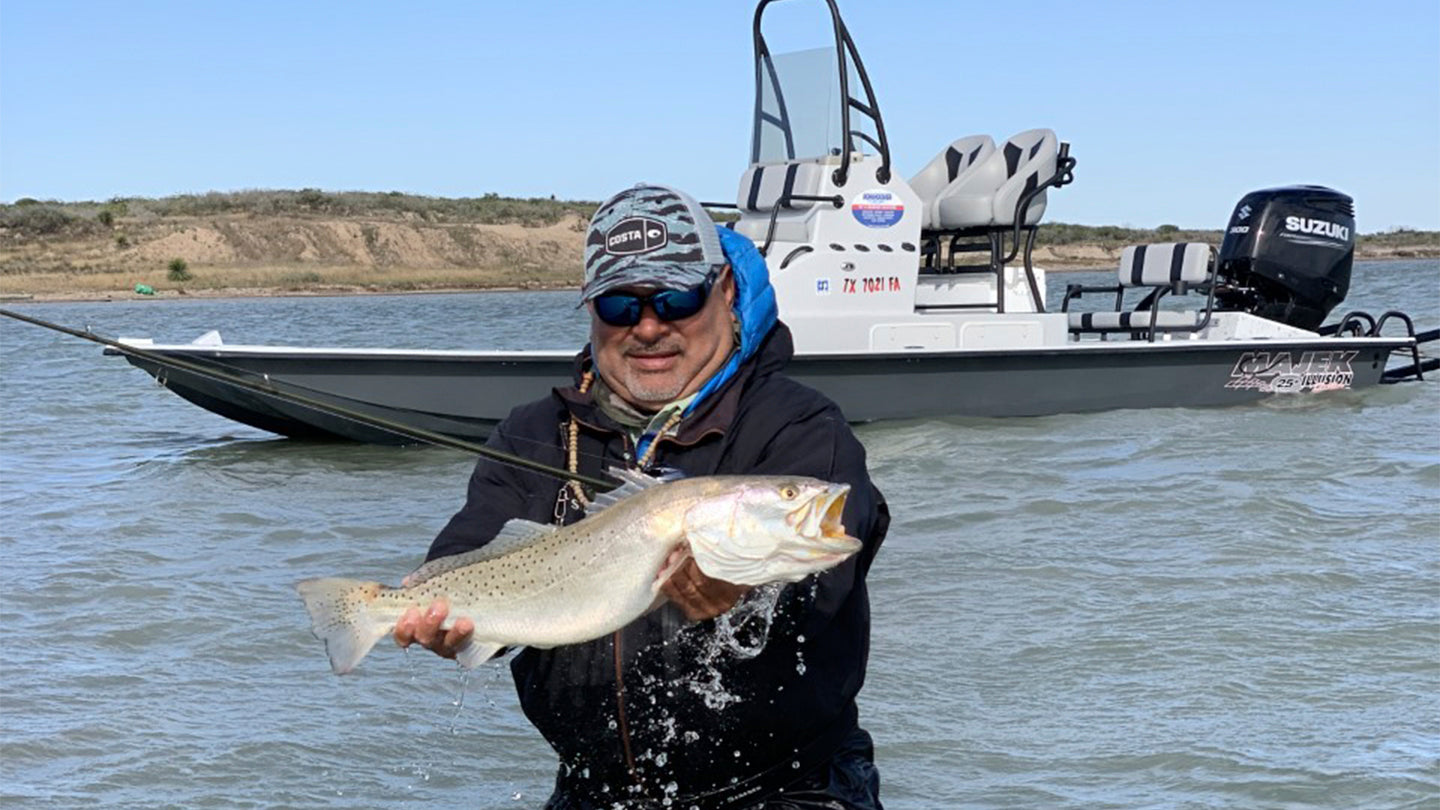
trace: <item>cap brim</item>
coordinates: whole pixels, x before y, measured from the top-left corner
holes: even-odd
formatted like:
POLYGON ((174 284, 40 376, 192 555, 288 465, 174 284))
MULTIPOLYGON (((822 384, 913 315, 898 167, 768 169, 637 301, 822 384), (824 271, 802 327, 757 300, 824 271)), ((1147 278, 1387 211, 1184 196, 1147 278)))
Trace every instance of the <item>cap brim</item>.
POLYGON ((644 272, 621 272, 610 274, 607 278, 596 281, 582 289, 581 304, 612 290, 623 287, 651 287, 657 289, 686 289, 700 285, 708 278, 713 269, 672 265, 660 267, 647 267, 644 272))

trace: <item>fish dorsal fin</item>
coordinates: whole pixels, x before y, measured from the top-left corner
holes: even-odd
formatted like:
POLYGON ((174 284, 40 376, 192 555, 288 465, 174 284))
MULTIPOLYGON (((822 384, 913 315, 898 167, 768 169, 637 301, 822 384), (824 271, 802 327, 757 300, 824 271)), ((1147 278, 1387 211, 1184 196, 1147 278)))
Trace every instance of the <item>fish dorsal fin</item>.
POLYGON ((555 531, 557 527, 521 519, 510 519, 490 542, 480 548, 459 554, 438 558, 419 567, 404 579, 404 587, 410 587, 426 581, 444 573, 472 564, 493 559, 537 543, 555 531))
POLYGON ((586 517, 592 517, 621 501, 652 487, 684 477, 682 473, 674 470, 665 470, 658 476, 651 476, 641 471, 619 468, 611 468, 606 471, 607 476, 621 481, 621 485, 614 489, 597 495, 586 508, 586 517))

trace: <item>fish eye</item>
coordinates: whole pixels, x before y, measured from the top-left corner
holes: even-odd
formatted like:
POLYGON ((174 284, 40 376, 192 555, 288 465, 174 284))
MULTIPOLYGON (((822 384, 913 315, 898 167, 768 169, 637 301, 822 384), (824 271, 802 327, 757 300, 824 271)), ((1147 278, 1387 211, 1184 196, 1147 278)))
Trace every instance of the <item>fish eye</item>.
POLYGON ((798 496, 799 492, 795 486, 791 485, 785 485, 780 488, 780 495, 785 500, 793 500, 798 496))

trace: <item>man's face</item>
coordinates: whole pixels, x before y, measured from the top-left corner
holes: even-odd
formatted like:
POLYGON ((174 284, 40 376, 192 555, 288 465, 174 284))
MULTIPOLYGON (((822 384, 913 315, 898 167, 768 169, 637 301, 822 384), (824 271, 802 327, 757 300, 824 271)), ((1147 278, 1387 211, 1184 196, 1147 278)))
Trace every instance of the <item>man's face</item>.
MULTIPOLYGON (((671 402, 696 392, 726 361, 734 345, 731 314, 734 297, 733 279, 728 269, 715 284, 703 309, 690 318, 674 321, 661 321, 648 303, 643 309, 639 323, 629 327, 608 325, 595 316, 591 305, 591 342, 596 368, 612 391, 641 410, 654 412, 671 402)), ((653 292, 652 288, 626 287, 617 291, 642 295, 653 292)))

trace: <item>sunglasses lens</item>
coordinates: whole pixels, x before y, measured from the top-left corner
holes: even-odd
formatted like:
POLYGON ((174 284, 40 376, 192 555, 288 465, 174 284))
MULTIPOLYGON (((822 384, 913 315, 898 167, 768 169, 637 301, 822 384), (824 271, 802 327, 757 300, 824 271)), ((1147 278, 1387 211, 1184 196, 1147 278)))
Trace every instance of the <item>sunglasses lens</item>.
POLYGON ((596 315, 604 322, 612 326, 633 326, 639 322, 643 304, 643 300, 633 295, 617 294, 607 294, 594 297, 593 302, 596 315))
POLYGON ((634 326, 639 323, 645 305, 649 304, 659 319, 667 322, 686 319, 695 315, 705 306, 714 279, 713 275, 703 283, 693 288, 678 290, 662 290, 646 296, 639 296, 623 293, 610 293, 599 295, 592 300, 596 315, 607 325, 622 327, 634 326))
POLYGON ((657 315, 661 320, 670 321, 686 319, 698 313, 705 305, 708 290, 704 285, 686 290, 665 290, 652 296, 651 303, 657 315))

